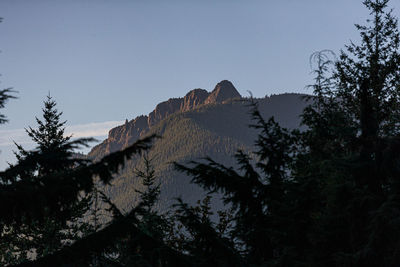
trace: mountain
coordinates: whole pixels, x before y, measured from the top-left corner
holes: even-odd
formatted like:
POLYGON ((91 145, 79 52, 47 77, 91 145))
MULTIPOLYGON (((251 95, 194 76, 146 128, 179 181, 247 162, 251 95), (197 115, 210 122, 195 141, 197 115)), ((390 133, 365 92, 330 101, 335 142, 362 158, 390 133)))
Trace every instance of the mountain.
POLYGON ((228 100, 239 99, 242 97, 230 81, 224 80, 217 84, 214 90, 210 93, 203 89, 194 89, 189 92, 182 98, 173 98, 158 104, 154 110, 147 116, 140 116, 130 121, 126 121, 125 124, 114 128, 109 131, 108 138, 102 143, 93 148, 89 155, 91 158, 98 159, 107 154, 117 151, 134 143, 139 138, 147 134, 151 128, 172 114, 193 110, 203 105, 210 104, 216 104, 223 103, 228 100))
MULTIPOLYGON (((192 203, 201 198, 204 192, 195 185, 190 184, 190 178, 174 170, 172 162, 184 163, 193 160, 200 160, 208 156, 228 166, 236 166, 233 156, 238 149, 251 153, 258 131, 248 127, 252 122, 249 113, 249 99, 243 98, 231 82, 224 80, 217 84, 211 92, 201 89, 194 89, 181 98, 172 98, 157 105, 149 115, 143 115, 110 130, 108 138, 91 150, 89 154, 90 158, 97 160, 110 153, 124 148, 144 136, 155 133, 163 137, 156 140, 147 155, 151 158, 161 185, 161 199, 159 208, 163 210, 171 204, 176 197, 181 197, 188 202, 192 203)), ((300 120, 299 116, 306 105, 301 94, 282 94, 256 99, 261 114, 266 118, 272 116, 285 127, 292 128, 298 128, 300 120)), ((142 159, 138 157, 129 161, 121 173, 106 190, 117 205, 126 210, 133 206, 137 202, 135 190, 141 187, 139 181, 135 178, 134 170, 142 166, 142 159)))

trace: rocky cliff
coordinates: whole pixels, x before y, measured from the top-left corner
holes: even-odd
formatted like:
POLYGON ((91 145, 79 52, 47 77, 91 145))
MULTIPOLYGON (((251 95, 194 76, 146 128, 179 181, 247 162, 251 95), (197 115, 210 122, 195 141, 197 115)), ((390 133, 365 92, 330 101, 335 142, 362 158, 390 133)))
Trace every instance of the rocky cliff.
POLYGON ((231 99, 240 98, 241 96, 231 82, 226 80, 224 80, 217 84, 215 88, 207 98, 204 103, 205 104, 220 103, 224 103, 226 100, 231 99))
MULTIPOLYGON (((157 205, 160 211, 166 211, 170 205, 175 204, 174 199, 179 196, 186 202, 193 204, 204 196, 204 191, 196 185, 190 183, 191 178, 182 173, 176 171, 171 163, 175 162, 186 164, 192 160, 200 161, 206 157, 210 157, 216 161, 227 166, 238 167, 233 156, 239 148, 251 157, 257 157, 251 151, 255 151, 254 144, 258 134, 258 130, 247 126, 252 123, 247 101, 237 101, 219 100, 223 91, 213 95, 215 101, 222 101, 222 104, 204 104, 205 100, 213 94, 203 90, 196 89, 188 93, 182 101, 178 109, 184 111, 173 113, 154 125, 149 127, 148 116, 141 116, 132 121, 111 130, 109 138, 97 148, 103 149, 107 148, 114 149, 125 145, 144 132, 157 134, 163 137, 155 140, 150 150, 146 153, 155 169, 155 174, 160 184, 161 193, 160 200, 157 205), (140 123, 145 124, 140 127, 140 123)), ((258 103, 259 111, 266 120, 274 115, 275 120, 285 127, 293 129, 299 127, 300 115, 307 103, 303 101, 303 95, 295 94, 282 94, 253 100, 258 103)), ((138 156, 126 162, 125 167, 113 181, 111 186, 105 188, 105 192, 115 204, 123 210, 129 210, 137 204, 138 198, 136 190, 143 190, 140 180, 136 178, 135 169, 144 169, 143 158, 138 156)), ((218 209, 223 208, 222 202, 217 201, 212 205, 218 209)), ((92 151, 93 158, 101 157, 101 155, 94 155, 96 151, 92 151)))
POLYGON ((117 126, 109 131, 108 138, 98 145, 93 148, 89 155, 90 158, 98 159, 107 154, 123 149, 123 148, 132 144, 138 139, 148 133, 151 128, 158 123, 169 116, 176 113, 190 111, 205 105, 224 103, 229 100, 241 98, 241 96, 234 86, 230 81, 224 80, 217 84, 212 92, 209 92, 203 89, 194 89, 181 98, 172 98, 166 101, 159 103, 149 115, 142 115, 130 121, 126 121, 124 125, 117 126))
MULTIPOLYGON (((176 171, 171 163, 176 162, 186 164, 192 160, 200 161, 206 157, 210 157, 216 161, 227 166, 238 167, 233 157, 238 148, 254 158, 254 143, 258 134, 257 129, 248 127, 252 122, 247 101, 233 101, 233 99, 242 97, 229 81, 220 81, 211 92, 201 89, 190 90, 183 98, 173 98, 159 104, 149 115, 138 117, 110 130, 107 139, 92 150, 89 155, 91 159, 99 159, 111 152, 119 150, 127 146, 148 134, 156 134, 163 137, 155 140, 147 154, 155 169, 155 174, 160 184, 161 193, 157 208, 161 211, 166 211, 170 205, 175 204, 174 199, 179 196, 186 202, 193 204, 199 199, 203 198, 205 192, 196 185, 190 183, 191 178, 182 173, 176 171)), ((293 129, 299 127, 300 119, 299 115, 307 104, 304 100, 304 95, 294 94, 282 94, 256 99, 260 113, 266 120, 272 116, 284 127, 293 129)), ((111 185, 104 188, 105 192, 115 204, 123 210, 128 211, 137 204, 138 199, 137 190, 143 189, 140 179, 136 178, 135 170, 142 169, 144 165, 142 156, 137 156, 127 161, 125 165, 111 185)), ((212 205, 218 209, 223 207, 222 202, 218 200, 212 205)))

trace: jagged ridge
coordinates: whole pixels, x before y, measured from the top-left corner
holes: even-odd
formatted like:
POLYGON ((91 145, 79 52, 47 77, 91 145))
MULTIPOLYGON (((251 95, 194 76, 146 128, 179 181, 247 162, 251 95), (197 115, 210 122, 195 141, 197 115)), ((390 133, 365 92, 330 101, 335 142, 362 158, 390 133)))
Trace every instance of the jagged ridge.
POLYGON ((134 143, 138 139, 144 136, 155 125, 170 115, 180 112, 184 112, 192 110, 204 105, 224 103, 229 100, 234 99, 241 98, 241 96, 231 82, 227 80, 223 80, 217 84, 212 92, 208 92, 203 89, 194 89, 189 92, 182 98, 172 98, 166 101, 159 103, 153 111, 147 116, 145 115, 139 116, 130 121, 126 121, 124 125, 117 126, 109 131, 108 138, 98 145, 93 148, 89 154, 89 157, 97 159, 107 154, 120 150, 129 145, 134 143))
MULTIPOLYGON (((254 141, 257 136, 257 129, 247 127, 252 122, 247 101, 228 101, 223 104, 209 105, 201 105, 197 108, 184 112, 177 112, 167 117, 149 129, 148 134, 157 134, 163 137, 156 140, 147 155, 151 160, 156 172, 155 174, 159 179, 161 190, 159 209, 164 211, 174 203, 174 198, 179 197, 192 204, 203 197, 204 191, 196 185, 190 183, 191 178, 173 169, 172 161, 185 164, 191 160, 201 160, 207 156, 227 166, 237 166, 232 156, 239 149, 252 156, 254 141)), ((302 99, 302 95, 294 94, 284 94, 253 100, 258 102, 258 108, 263 117, 267 119, 272 116, 284 127, 292 128, 298 128, 300 120, 299 116, 306 104, 302 99)), ((135 190, 141 190, 142 186, 135 175, 135 169, 143 169, 143 160, 140 156, 127 162, 124 169, 120 172, 119 177, 114 180, 112 185, 104 190, 117 206, 127 211, 137 204, 137 194, 135 190)), ((222 209, 222 203, 217 201, 214 206, 222 209)))

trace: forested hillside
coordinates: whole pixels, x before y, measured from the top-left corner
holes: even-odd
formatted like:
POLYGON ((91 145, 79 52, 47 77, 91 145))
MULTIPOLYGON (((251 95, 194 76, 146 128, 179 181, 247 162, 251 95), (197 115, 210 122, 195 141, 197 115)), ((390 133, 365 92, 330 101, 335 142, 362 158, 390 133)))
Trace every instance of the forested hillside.
MULTIPOLYGON (((140 116, 122 125, 110 130, 108 139, 93 149, 89 154, 90 158, 98 159, 115 149, 121 149, 136 141, 140 137, 152 134, 156 134, 162 138, 156 140, 148 155, 156 169, 156 174, 161 184, 161 193, 160 210, 166 211, 173 203, 176 197, 180 197, 192 204, 196 201, 203 198, 203 190, 197 186, 190 183, 190 179, 174 169, 173 162, 183 163, 192 160, 199 160, 206 157, 210 157, 229 166, 238 166, 232 156, 239 149, 248 152, 253 151, 258 131, 249 127, 250 123, 250 99, 242 98, 231 83, 227 81, 217 84, 213 92, 209 93, 205 90, 197 89, 190 91, 187 95, 194 104, 190 104, 185 98, 169 100, 160 104, 149 116, 140 116), (150 126, 147 121, 155 122, 151 115, 160 112, 164 105, 170 107, 164 115, 159 117, 159 121, 150 126), (200 92, 204 98, 193 101, 200 92), (171 108, 175 102, 185 103, 181 105, 175 105, 175 109, 171 108), (218 97, 205 97, 217 95, 218 97)), ((261 113, 266 117, 274 116, 284 126, 290 128, 298 128, 300 124, 300 115, 306 104, 304 95, 294 94, 283 94, 252 100, 257 102, 261 113)), ((138 197, 134 190, 142 187, 135 175, 135 169, 142 166, 142 159, 137 157, 128 162, 124 170, 108 189, 108 193, 118 206, 127 210, 136 204, 138 197)))

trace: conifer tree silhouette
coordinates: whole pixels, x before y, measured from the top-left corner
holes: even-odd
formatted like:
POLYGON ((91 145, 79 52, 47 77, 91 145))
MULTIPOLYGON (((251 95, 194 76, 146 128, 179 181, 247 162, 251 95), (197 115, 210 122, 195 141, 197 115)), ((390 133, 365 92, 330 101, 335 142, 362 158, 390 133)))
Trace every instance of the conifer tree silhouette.
MULTIPOLYGON (((315 84, 311 86, 315 95, 308 98, 310 104, 302 113, 302 124, 306 127, 301 131, 282 128, 273 118, 263 119, 255 103, 251 103, 254 126, 260 132, 255 144, 256 150, 251 157, 240 151, 235 155, 239 169, 222 165, 207 157, 206 161, 186 164, 175 164, 176 168, 190 175, 193 182, 201 186, 209 193, 221 192, 224 202, 233 209, 231 228, 219 227, 210 219, 211 213, 207 198, 197 209, 178 200, 176 218, 180 223, 183 236, 179 245, 163 238, 164 230, 156 224, 160 218, 152 209, 159 193, 159 187, 153 183, 154 174, 148 163, 143 176, 148 190, 138 192, 143 198, 141 204, 124 214, 111 204, 116 217, 110 224, 68 246, 36 260, 34 264, 41 266, 55 266, 65 264, 84 266, 92 263, 93 256, 124 252, 123 258, 144 266, 365 266, 400 266, 400 167, 400 39, 397 20, 388 8, 388 0, 364 0, 364 4, 372 16, 365 26, 356 25, 361 37, 360 44, 351 43, 335 58, 326 50, 312 54, 311 61, 315 63, 315 84), (118 244, 129 244, 128 249, 122 248, 118 244)), ((22 156, 18 164, 1 173, 0 208, 1 233, 44 218, 67 219, 80 191, 93 191, 93 176, 98 176, 103 183, 109 182, 128 156, 148 148, 152 136, 124 150, 107 156, 98 162, 76 167, 56 174, 41 171, 37 180, 39 163, 47 156, 36 150, 22 156)), ((29 266, 33 263, 25 261, 19 266, 29 266)), ((110 265, 116 262, 103 262, 110 265)))

